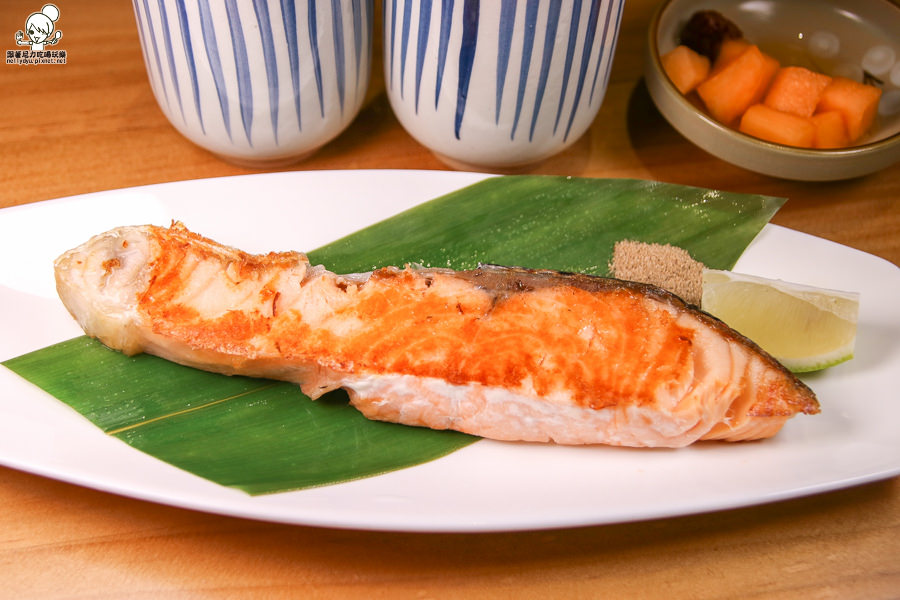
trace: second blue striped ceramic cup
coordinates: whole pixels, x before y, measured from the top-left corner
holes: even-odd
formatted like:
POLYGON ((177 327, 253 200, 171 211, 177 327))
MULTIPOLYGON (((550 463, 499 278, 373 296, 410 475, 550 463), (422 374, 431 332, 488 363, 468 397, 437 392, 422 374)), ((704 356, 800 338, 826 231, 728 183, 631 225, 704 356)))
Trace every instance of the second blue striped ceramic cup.
POLYGON ((194 143, 232 162, 252 166, 271 167, 299 161, 335 137, 356 117, 366 94, 370 72, 372 40, 372 0, 132 0, 151 87, 161 109, 175 128, 194 143))
POLYGON ((401 124, 416 139, 450 165, 459 168, 485 170, 514 168, 541 161, 573 144, 590 126, 604 97, 617 38, 624 0, 384 0, 383 40, 385 77, 390 103, 401 124))

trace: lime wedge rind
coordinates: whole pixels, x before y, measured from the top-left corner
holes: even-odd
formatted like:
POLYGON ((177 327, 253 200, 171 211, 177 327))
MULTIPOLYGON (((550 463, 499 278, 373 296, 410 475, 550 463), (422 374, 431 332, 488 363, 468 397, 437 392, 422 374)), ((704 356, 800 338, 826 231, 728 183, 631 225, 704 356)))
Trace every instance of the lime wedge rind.
POLYGON ((823 358, 818 362, 812 363, 801 361, 795 361, 788 359, 782 359, 779 361, 793 373, 806 373, 818 371, 833 367, 837 365, 848 361, 855 357, 852 348, 849 354, 842 350, 833 354, 837 355, 833 358, 823 358))

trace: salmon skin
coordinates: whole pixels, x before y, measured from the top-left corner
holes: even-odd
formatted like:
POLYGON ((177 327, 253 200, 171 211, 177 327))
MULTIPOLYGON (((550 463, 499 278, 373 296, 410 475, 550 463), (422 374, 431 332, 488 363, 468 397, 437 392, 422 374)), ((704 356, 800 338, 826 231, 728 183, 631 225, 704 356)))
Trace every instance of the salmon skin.
POLYGON ((562 272, 484 265, 470 271, 389 266, 365 274, 337 275, 293 252, 253 255, 216 243, 174 223, 168 228, 153 226, 122 227, 97 236, 55 260, 57 288, 62 301, 87 334, 126 354, 145 352, 200 369, 296 382, 313 399, 335 388, 346 388, 352 404, 368 418, 439 429, 450 429, 498 440, 679 448, 699 440, 739 441, 771 437, 796 413, 816 414, 820 408, 812 391, 771 356, 720 321, 659 288, 634 282, 562 272))

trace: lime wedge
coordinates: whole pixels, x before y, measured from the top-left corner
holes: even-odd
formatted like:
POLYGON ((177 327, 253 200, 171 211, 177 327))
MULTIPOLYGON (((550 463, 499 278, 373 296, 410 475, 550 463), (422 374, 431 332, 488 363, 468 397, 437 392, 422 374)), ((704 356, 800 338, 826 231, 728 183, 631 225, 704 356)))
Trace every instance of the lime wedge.
POLYGON ((841 363, 853 357, 857 328, 859 297, 857 293, 832 290, 725 271, 705 269, 703 273, 701 306, 703 310, 717 317, 771 354, 793 372, 815 371, 841 363))

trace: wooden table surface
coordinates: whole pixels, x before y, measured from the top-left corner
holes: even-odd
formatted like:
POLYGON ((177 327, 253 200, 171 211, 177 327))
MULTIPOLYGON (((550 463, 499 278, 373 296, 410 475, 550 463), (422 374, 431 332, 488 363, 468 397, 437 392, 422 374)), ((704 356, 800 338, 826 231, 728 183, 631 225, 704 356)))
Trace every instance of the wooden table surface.
MULTIPOLYGON (((718 513, 602 527, 500 534, 417 534, 364 532, 278 525, 192 512, 95 491, 0 467, 0 598, 253 597, 566 598, 900 598, 900 478, 810 497, 718 513)), ((0 65, 0 207, 129 186, 253 172, 227 164, 181 138, 158 109, 147 81, 130 2, 106 0, 57 0, 68 63, 60 66, 0 65)), ((813 184, 774 179, 733 167, 692 146, 666 123, 652 105, 641 78, 641 54, 654 0, 627 0, 609 91, 592 129, 569 150, 530 170, 535 173, 642 178, 789 198, 773 222, 860 249, 900 264, 900 166, 852 181, 813 184)), ((348 131, 294 169, 447 168, 407 135, 392 115, 384 91, 378 43, 368 101, 348 131)), ((0 49, 15 48, 14 34, 43 2, 2 0, 0 18, 0 49)))

